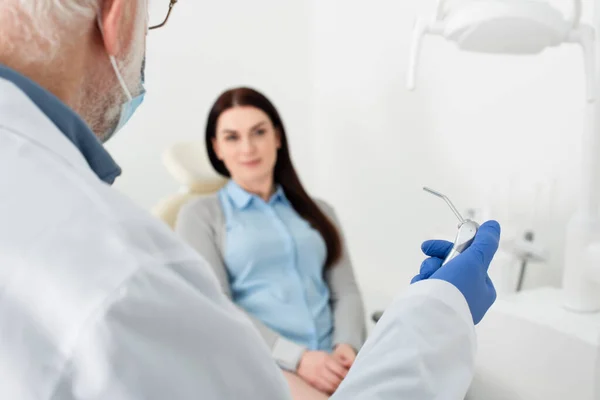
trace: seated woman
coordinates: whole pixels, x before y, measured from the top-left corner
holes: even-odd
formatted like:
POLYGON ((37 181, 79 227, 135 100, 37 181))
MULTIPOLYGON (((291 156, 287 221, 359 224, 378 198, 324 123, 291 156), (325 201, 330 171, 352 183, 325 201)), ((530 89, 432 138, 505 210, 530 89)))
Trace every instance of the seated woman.
POLYGON ((306 193, 292 165, 284 126, 276 109, 266 97, 252 89, 239 88, 222 93, 209 114, 205 137, 208 155, 215 171, 231 179, 216 195, 199 198, 184 206, 178 216, 176 231, 205 258, 214 271, 225 293, 248 314, 270 348, 277 363, 283 369, 295 399, 325 399, 335 391, 344 378, 365 338, 364 308, 334 210, 324 202, 313 199, 306 193))

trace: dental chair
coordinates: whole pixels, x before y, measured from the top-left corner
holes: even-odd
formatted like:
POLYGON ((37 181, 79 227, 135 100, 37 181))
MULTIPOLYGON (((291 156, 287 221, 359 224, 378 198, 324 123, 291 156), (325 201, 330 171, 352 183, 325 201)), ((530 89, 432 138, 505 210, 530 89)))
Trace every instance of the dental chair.
POLYGON ((215 193, 224 186, 227 180, 215 172, 211 165, 203 142, 197 141, 176 143, 165 151, 162 158, 163 164, 173 178, 180 184, 180 191, 160 201, 152 210, 152 214, 166 223, 172 228, 174 228, 180 208, 195 197, 215 193))

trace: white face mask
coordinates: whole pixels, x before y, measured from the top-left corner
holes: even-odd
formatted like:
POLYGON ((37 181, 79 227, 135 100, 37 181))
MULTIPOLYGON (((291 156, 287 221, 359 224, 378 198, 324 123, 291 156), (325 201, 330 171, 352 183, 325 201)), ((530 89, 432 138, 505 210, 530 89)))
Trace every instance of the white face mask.
MULTIPOLYGON (((123 104, 121 108, 119 120, 116 126, 106 133, 103 139, 103 143, 107 141, 122 128, 124 127, 131 118, 142 103, 144 99, 146 91, 143 85, 145 82, 145 58, 142 64, 141 76, 142 90, 140 94, 134 98, 132 96, 119 70, 114 56, 110 55, 109 58, 120 85, 125 94, 127 99, 123 104)), ((97 21, 101 33, 104 37, 104 33, 100 16, 99 15, 97 21)))

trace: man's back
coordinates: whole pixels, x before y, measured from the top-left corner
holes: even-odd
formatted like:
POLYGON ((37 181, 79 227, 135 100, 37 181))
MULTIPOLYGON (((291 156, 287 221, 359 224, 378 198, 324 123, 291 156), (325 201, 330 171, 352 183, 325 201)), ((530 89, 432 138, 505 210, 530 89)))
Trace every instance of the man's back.
MULTIPOLYGON (((0 68, 0 281, 0 399, 21 400, 88 400, 241 399, 282 400, 290 398, 289 390, 268 349, 251 323, 221 292, 207 265, 163 224, 144 213, 97 178, 110 181, 115 171, 103 171, 97 161, 106 153, 83 122, 54 97, 20 79, 29 96, 3 78, 0 68)), ((427 399, 441 393, 447 398, 463 398, 473 375, 475 340, 473 319, 467 299, 451 281, 423 278, 394 300, 367 340, 350 371, 332 398, 345 399, 386 398, 427 399)), ((477 269, 472 277, 486 277, 478 271, 487 267, 498 244, 499 228, 489 225, 471 247, 487 257, 480 261, 467 258, 445 271, 477 269)), ((472 296, 471 303, 485 301, 484 295, 472 296)), ((486 282, 469 280, 474 286, 486 288, 486 282)))
POLYGON ((197 254, 178 241, 165 225, 140 210, 97 178, 77 150, 18 88, 0 79, 0 257, 0 398, 13 400, 45 399, 150 399, 243 398, 282 399, 288 396, 286 385, 268 350, 252 326, 219 291, 216 281, 197 254))

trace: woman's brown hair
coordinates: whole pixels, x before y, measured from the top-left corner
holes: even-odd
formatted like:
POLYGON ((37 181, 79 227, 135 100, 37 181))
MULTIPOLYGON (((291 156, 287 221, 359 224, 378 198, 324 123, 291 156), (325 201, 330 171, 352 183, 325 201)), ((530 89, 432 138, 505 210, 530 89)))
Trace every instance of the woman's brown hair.
POLYGON ((323 212, 305 190, 292 164, 284 125, 276 108, 264 95, 251 88, 237 88, 226 91, 218 98, 210 111, 206 127, 205 140, 207 151, 213 168, 220 174, 229 178, 230 174, 225 165, 216 155, 213 146, 213 140, 216 136, 217 123, 221 114, 227 110, 239 106, 250 106, 261 110, 268 115, 274 127, 280 136, 281 145, 278 151, 276 164, 274 170, 274 183, 281 185, 288 199, 298 214, 307 221, 319 232, 326 244, 327 250, 326 267, 331 267, 340 259, 342 251, 340 235, 336 227, 323 212))

